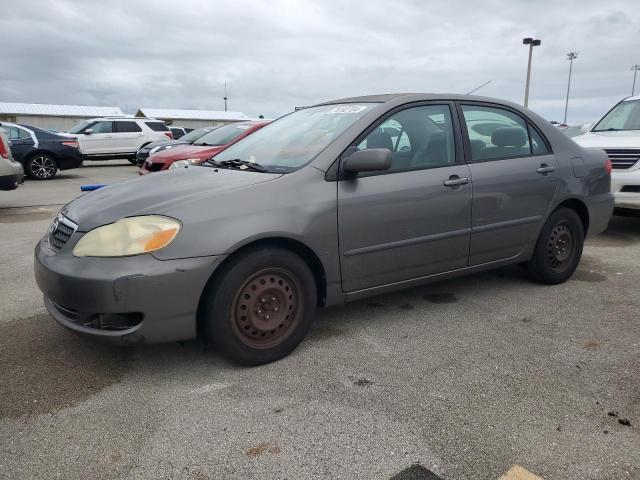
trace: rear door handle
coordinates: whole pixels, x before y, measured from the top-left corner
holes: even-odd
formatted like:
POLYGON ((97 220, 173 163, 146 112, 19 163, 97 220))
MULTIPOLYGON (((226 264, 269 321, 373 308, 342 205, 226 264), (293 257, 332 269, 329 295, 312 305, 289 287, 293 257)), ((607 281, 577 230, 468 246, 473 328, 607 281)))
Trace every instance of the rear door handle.
POLYGON ((468 184, 470 180, 466 177, 460 177, 456 175, 451 175, 449 179, 443 182, 443 185, 449 187, 453 187, 468 184))
POLYGON ((544 163, 540 165, 540 166, 536 171, 541 174, 545 175, 554 171, 555 171, 555 167, 547 165, 547 164, 544 163))

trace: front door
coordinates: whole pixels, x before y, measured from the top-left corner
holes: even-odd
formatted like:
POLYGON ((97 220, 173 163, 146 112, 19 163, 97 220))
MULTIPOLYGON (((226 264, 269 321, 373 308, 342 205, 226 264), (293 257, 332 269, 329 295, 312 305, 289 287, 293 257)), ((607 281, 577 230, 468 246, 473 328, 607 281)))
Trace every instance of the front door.
POLYGON ((530 122, 514 111, 502 108, 475 103, 460 105, 467 132, 470 157, 469 165, 473 182, 473 215, 469 265, 476 265, 516 257, 529 244, 533 241, 549 209, 559 184, 556 159, 542 136, 530 122))
POLYGON ((392 166, 390 170, 375 174, 363 174, 351 179, 343 179, 338 182, 338 228, 343 291, 350 292, 421 277, 466 267, 468 262, 468 256, 471 220, 471 189, 469 168, 462 160, 460 136, 453 106, 447 103, 419 105, 392 112, 374 126, 350 149, 386 148, 392 151, 392 166))
POLYGON ((99 121, 87 126, 78 137, 80 144, 82 153, 88 155, 96 155, 112 153, 114 145, 113 142, 113 121, 99 121), (89 129, 93 131, 89 134, 83 133, 89 129))

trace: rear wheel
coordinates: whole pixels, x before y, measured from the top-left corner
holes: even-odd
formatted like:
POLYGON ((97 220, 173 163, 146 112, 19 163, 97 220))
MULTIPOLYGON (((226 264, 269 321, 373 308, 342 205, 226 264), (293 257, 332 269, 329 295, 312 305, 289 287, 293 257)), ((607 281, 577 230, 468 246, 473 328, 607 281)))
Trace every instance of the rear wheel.
POLYGON ((537 241, 532 259, 526 265, 529 272, 534 280, 547 284, 556 284, 564 282, 571 277, 580 262, 584 241, 584 231, 582 223, 576 212, 567 208, 560 208, 553 212, 545 224, 537 241))
POLYGON ((243 254, 224 267, 206 293, 203 306, 203 324, 208 339, 218 351, 238 364, 250 366, 268 363, 279 359, 291 353, 305 337, 311 327, 316 307, 316 286, 312 272, 300 257, 289 251, 277 248, 260 248, 243 254))
POLYGON ((28 175, 32 178, 39 180, 48 180, 53 178, 56 174, 58 167, 54 158, 46 154, 37 154, 28 159, 26 166, 26 170, 28 175))

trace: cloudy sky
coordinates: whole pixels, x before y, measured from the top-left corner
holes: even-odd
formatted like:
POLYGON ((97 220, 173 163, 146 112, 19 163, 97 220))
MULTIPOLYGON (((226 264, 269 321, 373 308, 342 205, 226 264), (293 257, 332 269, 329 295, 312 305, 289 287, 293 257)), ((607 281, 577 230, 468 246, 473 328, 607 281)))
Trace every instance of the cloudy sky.
POLYGON ((633 74, 629 65, 640 62, 640 9, 636 0, 550 0, 486 0, 479 2, 451 0, 436 2, 424 0, 243 0, 175 1, 151 0, 105 1, 57 0, 43 1, 21 0, 1 13, 0 101, 119 106, 131 114, 139 107, 223 109, 224 83, 229 83, 229 110, 270 117, 286 113, 294 107, 347 96, 405 91, 464 93, 487 81, 493 81, 477 93, 522 102, 528 49, 520 41, 529 35, 543 40, 534 53, 530 107, 550 120, 562 120, 569 64, 565 53, 577 50, 568 119, 571 124, 595 120, 615 102, 631 93, 633 74))

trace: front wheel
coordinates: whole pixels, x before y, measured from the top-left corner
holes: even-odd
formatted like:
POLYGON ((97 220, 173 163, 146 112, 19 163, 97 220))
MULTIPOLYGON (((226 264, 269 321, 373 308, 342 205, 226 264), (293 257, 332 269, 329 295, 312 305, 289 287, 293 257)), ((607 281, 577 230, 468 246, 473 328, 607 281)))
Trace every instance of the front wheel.
POLYGON ((203 326, 208 340, 212 343, 215 349, 238 364, 252 366, 268 363, 284 357, 293 351, 305 337, 311 327, 317 304, 317 296, 314 276, 305 262, 296 254, 280 248, 261 248, 249 251, 225 266, 205 293, 202 315, 203 326))
POLYGON ((137 160, 134 158, 129 158, 128 161, 133 165, 137 165, 137 160))
POLYGON ((55 160, 50 155, 44 154, 37 154, 27 160, 26 167, 26 173, 32 178, 39 180, 48 180, 53 178, 56 174, 58 168, 55 160))
POLYGON ((544 226, 537 241, 532 259, 526 265, 531 276, 534 280, 547 284, 559 284, 570 278, 575 271, 581 259, 584 241, 584 231, 582 223, 576 212, 567 208, 559 208, 551 214, 544 226))

